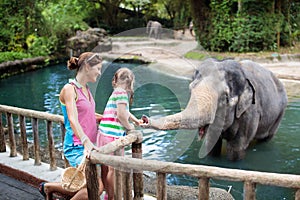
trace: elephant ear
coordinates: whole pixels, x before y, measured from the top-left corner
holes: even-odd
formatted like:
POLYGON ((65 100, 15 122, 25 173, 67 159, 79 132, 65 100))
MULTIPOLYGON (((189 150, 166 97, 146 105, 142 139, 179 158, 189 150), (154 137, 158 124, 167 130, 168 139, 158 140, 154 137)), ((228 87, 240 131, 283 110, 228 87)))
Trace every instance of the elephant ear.
POLYGON ((247 80, 246 83, 243 93, 239 96, 239 99, 236 108, 236 117, 238 118, 252 105, 250 104, 255 104, 255 89, 253 85, 250 81, 249 79, 245 79, 247 80))

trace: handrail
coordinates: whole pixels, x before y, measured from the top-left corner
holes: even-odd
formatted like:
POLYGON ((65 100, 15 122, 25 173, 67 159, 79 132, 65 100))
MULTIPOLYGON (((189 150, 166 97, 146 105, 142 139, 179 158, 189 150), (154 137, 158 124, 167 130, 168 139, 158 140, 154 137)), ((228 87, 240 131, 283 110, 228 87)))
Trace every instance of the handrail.
POLYGON ((44 120, 51 121, 55 122, 64 123, 64 121, 63 116, 49 113, 40 111, 35 111, 35 110, 19 108, 11 106, 1 105, 0 106, 0 112, 4 112, 5 113, 7 112, 13 114, 20 115, 31 118, 43 119, 44 120))
POLYGON ((220 180, 241 181, 241 182, 248 181, 257 183, 265 185, 270 185, 282 187, 293 188, 300 188, 300 176, 291 174, 282 174, 266 172, 253 171, 249 170, 233 169, 224 168, 212 166, 199 165, 185 164, 169 162, 153 160, 140 159, 124 157, 112 156, 93 151, 90 159, 93 164, 105 164, 116 167, 123 166, 121 167, 125 169, 142 170, 155 172, 166 173, 181 175, 187 175, 195 177, 204 177, 208 178, 213 177, 220 180))
MULTIPOLYGON (((34 148, 34 155, 35 165, 41 165, 40 148, 38 124, 39 120, 47 120, 47 131, 48 145, 50 161, 50 170, 55 170, 57 169, 55 157, 55 148, 54 143, 52 126, 53 122, 60 123, 61 132, 62 136, 62 140, 63 140, 65 132, 63 116, 59 115, 52 114, 45 112, 28 109, 19 108, 11 106, 4 105, 0 105, 0 152, 5 152, 6 150, 5 137, 3 129, 2 117, 2 113, 5 113, 8 127, 8 131, 10 146, 10 157, 14 157, 17 156, 16 143, 14 131, 13 114, 18 115, 20 127, 20 131, 22 144, 23 156, 23 160, 28 160, 29 158, 28 145, 27 141, 26 128, 25 118, 31 118, 32 128, 33 132, 34 148)), ((65 165, 68 166, 68 163, 65 159, 65 165)))
MULTIPOLYGON (((229 169, 218 167, 199 165, 183 164, 142 159, 142 137, 139 131, 129 132, 127 136, 97 149, 92 152, 86 168, 88 193, 90 200, 99 200, 98 192, 97 177, 97 164, 103 164, 112 166, 116 169, 115 174, 117 187, 115 196, 117 200, 122 199, 132 199, 132 187, 134 192, 134 199, 143 199, 143 182, 142 171, 152 171, 157 173, 157 199, 162 200, 166 200, 166 174, 183 174, 195 177, 199 179, 199 191, 198 200, 209 199, 209 178, 231 181, 239 181, 244 182, 244 199, 255 199, 256 192, 255 189, 257 184, 277 186, 291 188, 296 190, 295 195, 295 200, 300 200, 300 175, 284 174, 252 171, 236 169, 229 169), (120 149, 131 144, 132 144, 132 158, 120 156, 120 149), (116 156, 106 155, 114 151, 118 152, 116 156), (133 181, 134 186, 130 185, 133 181), (124 184, 124 188, 120 187, 124 184)), ((23 153, 23 160, 28 159, 28 149, 25 125, 25 117, 32 118, 32 126, 34 138, 35 150, 35 165, 40 165, 40 160, 39 156, 38 119, 47 120, 47 124, 48 146, 50 154, 50 170, 56 170, 56 163, 54 157, 54 144, 52 130, 52 122, 60 123, 63 139, 64 131, 63 117, 59 115, 54 115, 49 113, 13 107, 11 106, 0 105, 0 152, 5 152, 5 137, 3 129, 2 113, 6 113, 6 119, 8 127, 8 132, 11 151, 9 156, 13 157, 16 156, 16 144, 14 136, 13 114, 18 115, 19 119, 23 153)))

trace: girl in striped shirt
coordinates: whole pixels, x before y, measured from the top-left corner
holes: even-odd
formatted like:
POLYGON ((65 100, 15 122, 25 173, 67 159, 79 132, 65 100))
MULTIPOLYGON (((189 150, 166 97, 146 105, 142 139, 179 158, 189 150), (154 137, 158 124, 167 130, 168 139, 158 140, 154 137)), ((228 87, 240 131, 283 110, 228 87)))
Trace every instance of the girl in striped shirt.
MULTIPOLYGON (((134 129, 134 125, 129 122, 130 119, 137 127, 144 122, 136 118, 129 110, 129 106, 133 100, 133 94, 134 74, 130 69, 126 68, 120 68, 114 75, 112 81, 112 85, 114 89, 112 93, 107 102, 99 128, 97 138, 97 146, 99 147, 103 146, 120 138, 126 135, 126 132, 134 129)), ((108 199, 111 200, 114 198, 114 169, 109 166, 101 165, 101 175, 102 179, 105 189, 108 194, 108 199)))

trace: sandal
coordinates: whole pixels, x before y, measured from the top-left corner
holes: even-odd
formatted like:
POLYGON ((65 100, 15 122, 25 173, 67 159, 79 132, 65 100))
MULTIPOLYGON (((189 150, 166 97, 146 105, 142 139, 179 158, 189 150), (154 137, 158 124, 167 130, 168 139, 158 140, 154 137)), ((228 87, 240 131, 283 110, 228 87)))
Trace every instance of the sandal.
POLYGON ((41 182, 38 189, 39 189, 39 191, 46 199, 46 194, 44 188, 44 187, 46 183, 47 182, 41 182))

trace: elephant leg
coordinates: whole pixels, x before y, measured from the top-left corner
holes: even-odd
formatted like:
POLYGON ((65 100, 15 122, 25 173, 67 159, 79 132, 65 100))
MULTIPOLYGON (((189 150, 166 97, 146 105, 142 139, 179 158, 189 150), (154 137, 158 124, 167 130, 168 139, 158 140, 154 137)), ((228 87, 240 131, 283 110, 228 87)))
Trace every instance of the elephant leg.
POLYGON ((246 153, 244 148, 242 148, 243 144, 242 146, 243 142, 240 140, 233 140, 228 142, 227 143, 227 158, 232 161, 236 161, 244 159, 246 153))
POLYGON ((252 120, 249 121, 249 117, 248 115, 244 115, 240 122, 240 126, 238 131, 235 135, 235 137, 229 140, 227 140, 227 156, 229 160, 237 161, 238 160, 244 159, 246 153, 246 149, 247 149, 251 141, 256 138, 255 137, 258 129, 259 120, 260 118, 258 114, 254 113, 253 113, 249 116, 252 116, 252 120))
POLYGON ((261 139, 258 139, 259 142, 266 142, 272 139, 275 134, 276 133, 279 126, 282 118, 284 115, 284 111, 282 111, 278 117, 270 128, 268 132, 267 136, 261 139))

